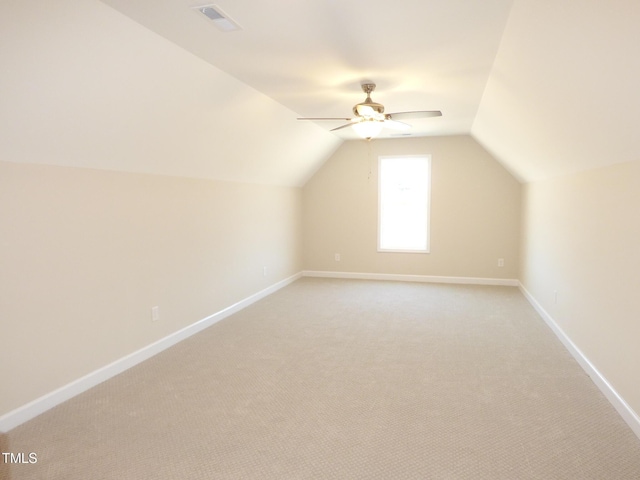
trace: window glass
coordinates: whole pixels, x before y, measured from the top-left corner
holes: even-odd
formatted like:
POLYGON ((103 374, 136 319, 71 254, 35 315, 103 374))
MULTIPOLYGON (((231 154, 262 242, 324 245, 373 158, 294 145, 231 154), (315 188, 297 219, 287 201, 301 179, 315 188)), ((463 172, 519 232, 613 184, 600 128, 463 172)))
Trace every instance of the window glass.
POLYGON ((379 251, 418 252, 429 252, 429 209, 430 187, 430 156, 394 156, 394 157, 379 157, 379 212, 378 247, 379 251))

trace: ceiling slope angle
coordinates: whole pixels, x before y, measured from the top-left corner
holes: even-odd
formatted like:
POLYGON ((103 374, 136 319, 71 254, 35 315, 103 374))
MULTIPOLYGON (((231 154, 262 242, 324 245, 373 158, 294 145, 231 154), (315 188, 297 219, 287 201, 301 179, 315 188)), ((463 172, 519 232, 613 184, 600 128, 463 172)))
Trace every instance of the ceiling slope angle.
POLYGON ((515 1, 471 134, 521 181, 534 181, 606 166, 614 163, 640 160, 640 137, 636 128, 640 112, 640 57, 633 46, 640 45, 640 2, 613 0, 609 2, 578 2, 563 0, 555 2, 515 1))
MULTIPOLYGON (((385 104, 391 112, 424 111, 440 110, 443 116, 437 119, 421 118, 411 122, 411 129, 405 132, 384 129, 381 137, 469 134, 513 0, 488 0, 481 2, 462 0, 405 0, 399 5, 380 0, 351 0, 320 2, 280 2, 275 8, 272 3, 249 0, 217 0, 214 7, 240 27, 234 31, 222 31, 208 18, 217 14, 203 15, 197 7, 211 4, 187 0, 101 0, 106 4, 283 105, 301 117, 349 117, 352 105, 362 100, 360 87, 364 80, 377 84, 376 101, 385 104)), ((359 138, 350 127, 331 133, 342 139, 359 138)), ((342 123, 323 122, 318 126, 329 132, 342 123)))
POLYGON ((0 118, 3 141, 0 145, 0 157, 14 162, 33 163, 287 186, 301 186, 338 147, 340 139, 316 125, 297 122, 295 113, 271 98, 154 33, 99 1, 60 0, 51 5, 43 0, 33 0, 37 3, 13 2, 0 4, 0 30, 4 39, 0 44, 0 57, 7 68, 0 77, 0 91, 12 92, 3 101, 0 118))

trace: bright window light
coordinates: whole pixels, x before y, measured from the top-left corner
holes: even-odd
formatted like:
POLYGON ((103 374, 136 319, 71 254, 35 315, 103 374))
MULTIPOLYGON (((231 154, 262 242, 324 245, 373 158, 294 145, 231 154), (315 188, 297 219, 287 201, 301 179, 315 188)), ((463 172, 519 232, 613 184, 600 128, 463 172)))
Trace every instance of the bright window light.
POLYGON ((405 156, 379 157, 379 207, 378 250, 390 252, 416 252, 425 253, 429 252, 429 210, 430 188, 430 156, 405 156))

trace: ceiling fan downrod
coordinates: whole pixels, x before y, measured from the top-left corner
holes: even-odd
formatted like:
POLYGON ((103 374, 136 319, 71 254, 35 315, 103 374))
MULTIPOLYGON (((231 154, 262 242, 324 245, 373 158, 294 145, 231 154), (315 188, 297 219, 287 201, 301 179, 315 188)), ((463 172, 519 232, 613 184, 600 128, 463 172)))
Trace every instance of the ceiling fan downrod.
MULTIPOLYGON (((361 87, 363 91, 367 96, 364 102, 358 104, 353 107, 353 112, 357 117, 370 119, 377 114, 384 114, 384 107, 383 105, 372 101, 370 94, 375 90, 376 86, 374 83, 362 83, 361 87)), ((380 122, 385 119, 379 118, 380 122)))

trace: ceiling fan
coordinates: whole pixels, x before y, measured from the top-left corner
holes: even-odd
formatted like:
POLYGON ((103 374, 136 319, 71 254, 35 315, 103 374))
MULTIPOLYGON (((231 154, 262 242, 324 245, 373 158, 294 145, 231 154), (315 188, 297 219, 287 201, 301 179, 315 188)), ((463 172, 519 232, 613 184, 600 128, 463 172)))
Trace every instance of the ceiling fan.
POLYGON ((321 121, 328 120, 332 121, 343 120, 350 122, 332 129, 334 131, 349 127, 353 128, 357 134, 364 138, 369 140, 379 134, 383 128, 388 128, 396 130, 407 130, 412 126, 399 120, 434 117, 442 116, 441 111, 414 111, 391 113, 384 113, 384 105, 373 102, 370 96, 377 86, 373 83, 364 83, 360 86, 367 96, 363 103, 356 104, 353 108, 353 112, 355 116, 352 118, 341 117, 335 118, 298 118, 298 120, 304 120, 321 121))

